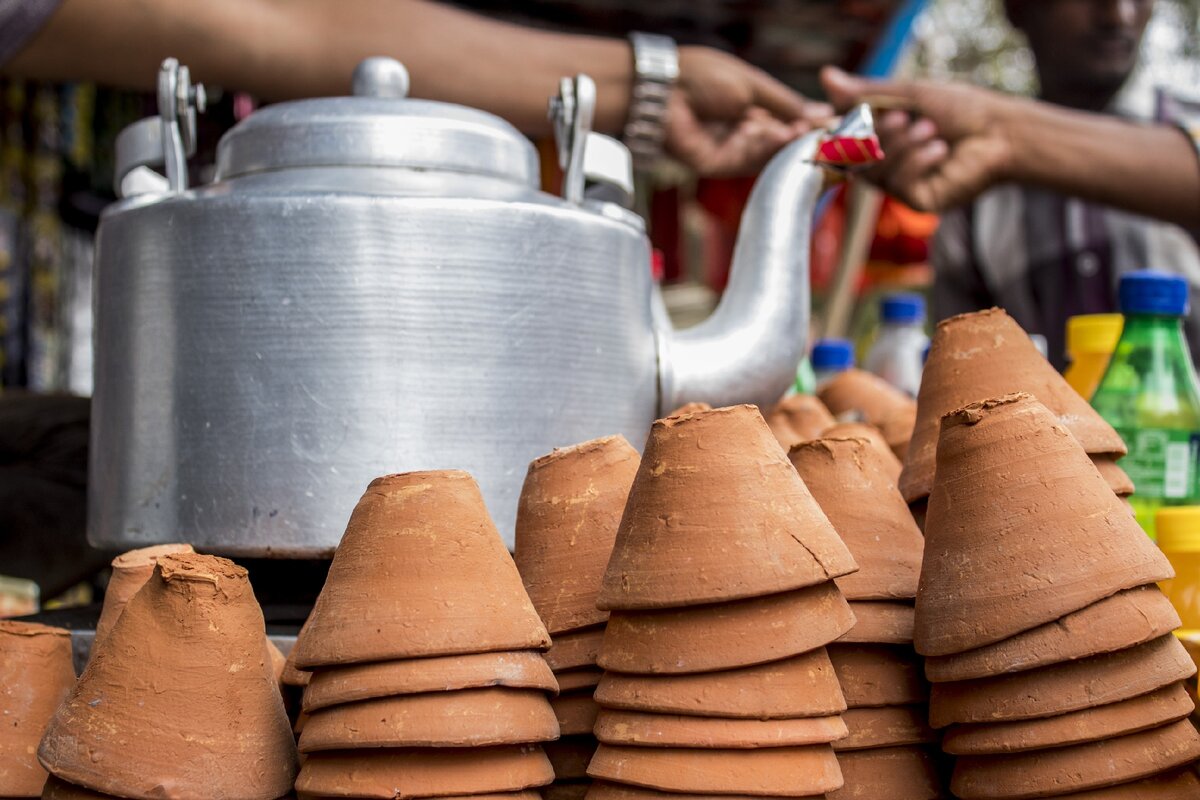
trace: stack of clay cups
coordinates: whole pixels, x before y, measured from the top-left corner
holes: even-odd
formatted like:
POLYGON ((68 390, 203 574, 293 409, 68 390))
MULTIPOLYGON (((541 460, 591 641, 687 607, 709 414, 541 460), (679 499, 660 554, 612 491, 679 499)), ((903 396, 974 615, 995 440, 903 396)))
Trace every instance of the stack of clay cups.
POLYGON ((602 586, 599 607, 611 611, 598 663, 606 670, 594 696, 601 707, 594 731, 600 744, 587 770, 594 781, 588 800, 728 795, 816 797, 841 787, 843 779, 830 743, 847 734, 840 716, 846 705, 824 646, 853 628, 854 616, 832 578, 851 574, 857 567, 754 406, 738 406, 667 418, 654 423, 628 500, 602 586))
POLYGON ((597 744, 592 732, 598 709, 592 694, 602 675, 596 661, 608 613, 595 607, 600 586, 639 461, 638 452, 621 436, 612 436, 557 450, 530 463, 518 507, 514 557, 527 592, 554 642, 546 656, 559 684, 560 694, 552 700, 563 738, 544 746, 555 771, 555 783, 542 791, 547 800, 582 800, 589 785, 585 771, 597 744))
POLYGON ((940 418, 969 403, 1014 392, 1025 392, 1035 396, 1078 441, 1092 458, 1113 491, 1123 498, 1133 493, 1133 484, 1116 462, 1128 452, 1120 436, 1055 370, 1020 326, 1001 309, 997 308, 950 317, 938 324, 925 365, 918 397, 916 422, 900 482, 900 490, 923 528, 927 500, 933 485, 940 418))
POLYGON ((37 747, 54 712, 75 683, 70 632, 65 629, 12 620, 0 620, 0 798, 40 797, 47 774, 36 758, 37 747))
POLYGON ((857 421, 864 422, 878 429, 897 458, 903 459, 907 452, 917 416, 917 406, 911 397, 875 375, 860 369, 852 368, 839 373, 824 383, 818 390, 818 396, 833 415, 843 421, 857 421))
POLYGON ((786 397, 778 403, 766 415, 767 424, 785 451, 795 444, 820 437, 832 426, 836 424, 836 420, 822 402, 812 395, 795 394, 786 397))
POLYGON ((127 603, 105 636, 96 643, 90 661, 75 687, 56 711, 41 742, 37 757, 50 774, 42 797, 57 800, 112 797, 145 800, 168 797, 178 800, 272 800, 289 795, 296 770, 296 751, 265 643, 264 621, 244 569, 218 557, 178 552, 158 555, 152 575, 127 603))
POLYGON ((296 668, 313 673, 303 699, 306 718, 298 743, 304 758, 296 787, 299 794, 314 797, 372 798, 501 795, 517 800, 538 796, 529 789, 551 783, 554 773, 539 743, 559 738, 559 726, 546 696, 557 691, 555 679, 541 654, 551 642, 521 583, 520 576, 487 511, 475 480, 463 471, 429 471, 388 476, 373 480, 354 510, 331 565, 327 580, 294 649, 296 668))
POLYGON ((853 629, 827 648, 850 709, 842 716, 849 730, 848 737, 834 743, 847 785, 830 797, 872 798, 876 800, 931 800, 944 794, 936 756, 936 735, 928 724, 928 686, 921 678, 921 660, 912 647, 914 612, 924 541, 895 483, 896 475, 885 456, 864 438, 826 438, 796 445, 789 453, 793 465, 861 568, 858 572, 836 580, 858 621, 853 629))
POLYGON ((1200 755, 1200 736, 1187 719, 1194 706, 1183 684, 1196 668, 1171 631, 1180 621, 1154 583, 1173 575, 1169 564, 1128 513, 1072 434, 1034 397, 1021 393, 972 404, 943 417, 937 451, 936 476, 929 504, 926 548, 916 606, 915 642, 931 682, 930 721, 944 731, 943 750, 957 757, 950 788, 963 800, 1064 796, 1129 800, 1200 797, 1200 785, 1190 767, 1200 755))

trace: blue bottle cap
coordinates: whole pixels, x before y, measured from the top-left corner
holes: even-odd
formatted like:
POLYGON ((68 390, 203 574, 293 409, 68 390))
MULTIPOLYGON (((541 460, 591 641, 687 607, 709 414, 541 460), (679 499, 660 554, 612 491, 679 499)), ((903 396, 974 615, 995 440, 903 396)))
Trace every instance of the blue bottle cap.
POLYGON ((1151 270, 1143 270, 1123 275, 1120 280, 1118 293, 1120 310, 1125 314, 1150 314, 1180 316, 1187 314, 1189 309, 1189 288, 1186 280, 1179 276, 1151 270))
POLYGON ((819 371, 838 371, 848 369, 854 366, 855 362, 853 343, 844 339, 829 338, 819 340, 815 343, 810 358, 813 369, 819 371))
POLYGON ((902 324, 923 322, 925 318, 925 300, 921 295, 910 293, 898 293, 884 296, 881 303, 881 315, 884 323, 893 323, 902 324))

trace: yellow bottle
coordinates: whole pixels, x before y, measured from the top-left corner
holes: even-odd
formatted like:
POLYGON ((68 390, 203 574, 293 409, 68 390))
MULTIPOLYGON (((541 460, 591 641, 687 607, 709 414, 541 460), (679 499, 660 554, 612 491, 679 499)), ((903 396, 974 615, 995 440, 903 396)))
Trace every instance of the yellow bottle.
POLYGON ((1156 514, 1157 543, 1173 566, 1175 573, 1174 579, 1159 584, 1180 616, 1182 627, 1175 632, 1200 667, 1200 506, 1161 507, 1156 514))
POLYGON ((1082 315, 1071 317, 1067 320, 1066 343, 1067 355, 1071 362, 1064 374, 1065 380, 1083 397, 1090 400, 1102 378, 1122 332, 1123 324, 1122 314, 1104 314, 1082 315))

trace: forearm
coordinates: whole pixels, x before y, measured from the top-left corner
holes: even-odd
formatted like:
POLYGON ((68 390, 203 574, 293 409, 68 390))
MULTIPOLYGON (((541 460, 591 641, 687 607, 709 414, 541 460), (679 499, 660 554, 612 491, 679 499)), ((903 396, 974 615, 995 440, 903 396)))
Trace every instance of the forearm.
POLYGON ((1009 179, 1043 186, 1144 215, 1192 227, 1200 227, 1200 162, 1191 140, 1179 129, 1164 125, 1136 124, 1103 115, 1082 113, 1031 101, 1013 101, 1005 113, 1003 123, 1011 148, 1009 179))
POLYGON ((412 75, 412 95, 454 102, 498 112, 528 133, 547 131, 546 102, 561 77, 584 71, 597 81, 597 130, 618 131, 625 117, 632 78, 632 61, 628 45, 620 40, 546 32, 506 24, 421 0, 118 0, 66 0, 47 27, 5 70, 12 74, 47 80, 89 79, 111 85, 151 89, 159 62, 169 54, 190 66, 194 79, 272 99, 348 94, 352 69, 364 56, 391 55, 405 63, 412 75))

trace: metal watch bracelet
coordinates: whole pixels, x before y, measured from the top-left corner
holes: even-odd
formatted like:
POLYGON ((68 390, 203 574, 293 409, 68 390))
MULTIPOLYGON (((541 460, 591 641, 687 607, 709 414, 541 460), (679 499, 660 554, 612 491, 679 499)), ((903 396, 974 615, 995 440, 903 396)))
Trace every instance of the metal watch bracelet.
POLYGON ((644 169, 654 164, 661 157, 666 131, 666 120, 668 100, 679 75, 679 62, 677 45, 670 37, 633 31, 628 37, 633 50, 634 78, 628 115, 623 134, 623 141, 632 153, 635 167, 644 169))

